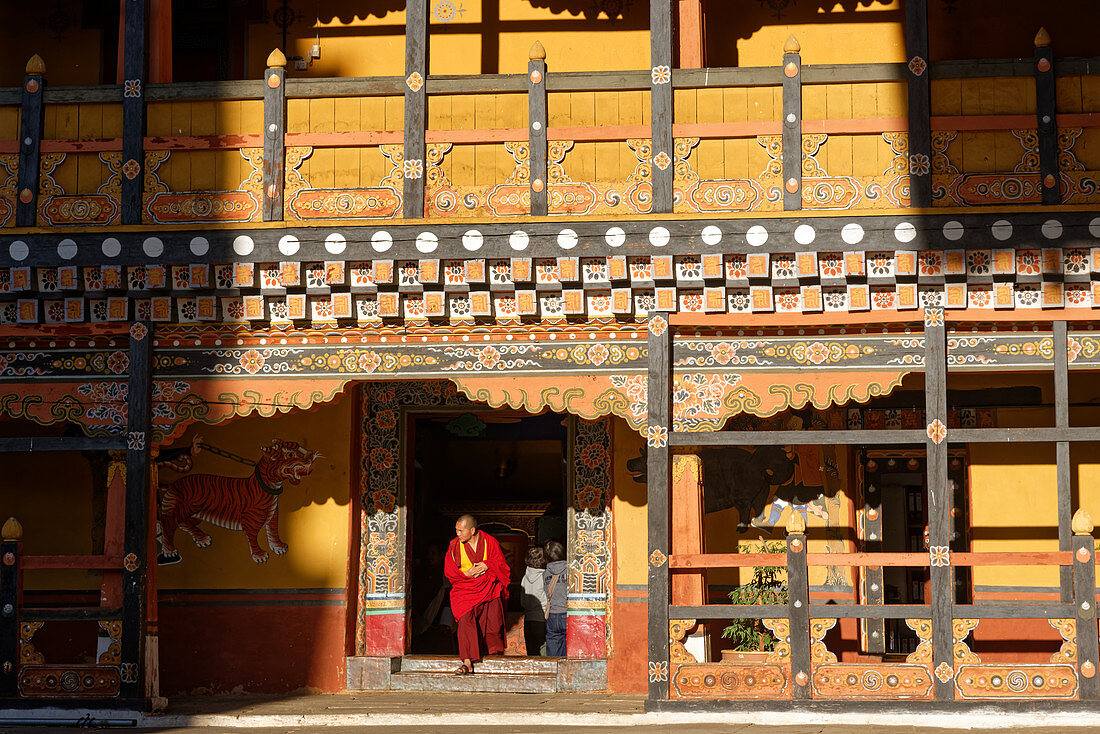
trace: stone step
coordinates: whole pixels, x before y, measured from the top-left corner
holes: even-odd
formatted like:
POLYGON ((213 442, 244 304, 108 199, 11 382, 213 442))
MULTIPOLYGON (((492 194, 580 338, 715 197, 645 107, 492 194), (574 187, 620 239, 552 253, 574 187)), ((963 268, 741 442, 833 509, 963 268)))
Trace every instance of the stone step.
MULTIPOLYGON (((476 664, 474 669, 479 673, 524 674, 538 674, 557 675, 557 658, 497 657, 489 657, 476 664)), ((452 673, 458 666, 460 661, 454 657, 420 656, 403 656, 400 661, 400 672, 452 673)))
POLYGON ((403 672, 393 673, 390 677, 390 690, 415 691, 488 692, 501 693, 552 693, 557 691, 557 674, 542 674, 524 673, 516 674, 483 672, 465 676, 457 676, 452 674, 455 664, 448 672, 403 672))

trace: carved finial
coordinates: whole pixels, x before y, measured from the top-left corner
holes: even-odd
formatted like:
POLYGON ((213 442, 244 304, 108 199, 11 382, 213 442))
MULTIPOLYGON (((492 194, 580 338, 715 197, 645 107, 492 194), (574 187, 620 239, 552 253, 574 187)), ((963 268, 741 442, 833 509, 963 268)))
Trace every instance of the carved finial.
POLYGON ((786 41, 783 48, 784 53, 800 53, 800 44, 792 33, 786 41))
POLYGON ((530 51, 530 60, 545 60, 546 56, 546 52, 542 43, 536 40, 530 51))
POLYGON ((13 517, 9 517, 0 529, 0 536, 5 541, 18 541, 22 539, 23 535, 23 529, 21 523, 13 517))
POLYGON ((1074 535, 1086 536, 1092 535, 1094 528, 1094 524, 1090 514, 1082 508, 1079 508, 1073 516, 1071 522, 1071 529, 1074 535))
POLYGON ((802 513, 792 508, 792 511, 786 525, 786 530, 788 534, 804 534, 806 530, 806 522, 802 513))
POLYGON ((1051 38, 1045 27, 1041 27, 1034 38, 1034 45, 1037 47, 1047 46, 1051 45, 1051 38))
POLYGON ((40 55, 36 54, 31 56, 26 65, 26 74, 31 75, 37 75, 41 76, 45 74, 46 68, 44 61, 40 55))
POLYGON ((286 68, 287 60, 284 54, 279 48, 275 48, 270 54, 267 59, 267 68, 286 68))

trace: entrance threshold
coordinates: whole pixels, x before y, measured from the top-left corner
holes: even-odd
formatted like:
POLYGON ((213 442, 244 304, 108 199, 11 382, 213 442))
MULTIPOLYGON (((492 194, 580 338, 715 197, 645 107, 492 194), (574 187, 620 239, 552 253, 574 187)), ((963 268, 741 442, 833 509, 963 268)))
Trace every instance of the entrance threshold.
POLYGON ((408 655, 400 657, 347 657, 347 689, 353 690, 438 691, 512 693, 565 693, 601 691, 607 688, 607 661, 603 659, 580 660, 563 658, 494 656, 486 658, 476 665, 474 675, 458 676, 453 674, 460 661, 453 656, 408 655))

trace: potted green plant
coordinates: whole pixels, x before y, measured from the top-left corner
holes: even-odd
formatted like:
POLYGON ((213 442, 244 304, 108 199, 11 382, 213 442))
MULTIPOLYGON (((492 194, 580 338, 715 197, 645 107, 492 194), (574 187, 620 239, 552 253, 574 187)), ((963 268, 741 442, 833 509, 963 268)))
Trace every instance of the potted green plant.
MULTIPOLYGON (((762 566, 754 567, 750 581, 741 584, 728 595, 734 605, 784 605, 788 603, 788 588, 785 580, 781 579, 781 567, 762 566)), ((776 640, 760 619, 745 618, 733 620, 730 625, 723 629, 722 638, 733 640, 733 648, 723 651, 723 661, 737 661, 759 657, 751 653, 767 653, 774 649, 776 640)), ((761 541, 759 547, 748 549, 755 553, 785 553, 786 549, 783 543, 761 541)))

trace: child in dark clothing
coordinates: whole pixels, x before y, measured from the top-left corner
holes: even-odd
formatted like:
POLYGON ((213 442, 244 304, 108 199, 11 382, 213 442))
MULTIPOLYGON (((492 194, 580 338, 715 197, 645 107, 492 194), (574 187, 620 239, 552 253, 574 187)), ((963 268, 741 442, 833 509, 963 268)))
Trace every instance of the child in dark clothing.
POLYGON ((547 655, 551 657, 565 657, 567 653, 566 636, 567 601, 567 571, 565 546, 557 540, 550 540, 545 545, 546 557, 548 562, 544 578, 548 609, 546 625, 546 633, 547 655))

